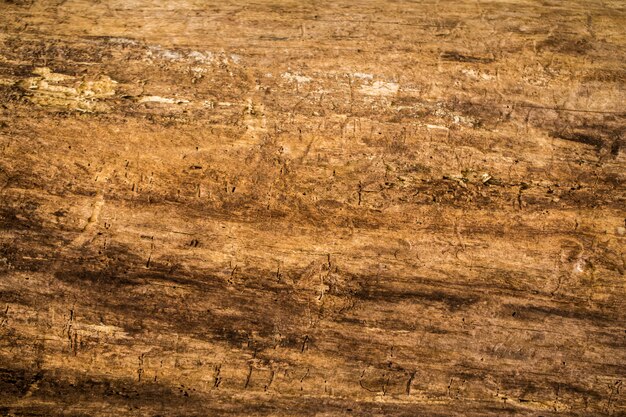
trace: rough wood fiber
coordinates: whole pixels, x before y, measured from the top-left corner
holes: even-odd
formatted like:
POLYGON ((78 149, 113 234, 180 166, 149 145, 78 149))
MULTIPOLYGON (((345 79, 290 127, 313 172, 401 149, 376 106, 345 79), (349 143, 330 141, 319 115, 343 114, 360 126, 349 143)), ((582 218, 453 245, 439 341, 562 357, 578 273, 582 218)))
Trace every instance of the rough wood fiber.
POLYGON ((623 380, 626 375, 625 246, 626 8, 623 1, 317 1, 171 1, 3 0, 0 4, 0 407, 1 415, 274 416, 617 416, 626 414, 623 380))

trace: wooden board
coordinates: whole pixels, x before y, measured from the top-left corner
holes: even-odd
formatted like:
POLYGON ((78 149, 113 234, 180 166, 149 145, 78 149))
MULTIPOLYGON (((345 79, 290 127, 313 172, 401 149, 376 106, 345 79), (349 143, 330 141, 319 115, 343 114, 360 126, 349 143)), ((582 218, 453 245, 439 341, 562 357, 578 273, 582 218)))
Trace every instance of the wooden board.
POLYGON ((623 1, 448 0, 444 1, 297 1, 0 0, 0 415, 275 416, 626 416, 626 280, 626 141, 626 6, 623 1))

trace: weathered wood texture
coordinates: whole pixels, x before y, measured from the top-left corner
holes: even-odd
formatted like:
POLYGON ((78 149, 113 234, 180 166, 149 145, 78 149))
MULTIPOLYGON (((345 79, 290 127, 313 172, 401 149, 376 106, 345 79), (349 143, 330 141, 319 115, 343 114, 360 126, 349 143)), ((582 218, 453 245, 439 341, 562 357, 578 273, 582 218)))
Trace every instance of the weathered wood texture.
POLYGON ((3 415, 478 416, 625 416, 626 337, 625 236, 626 7, 623 1, 320 1, 313 3, 291 1, 105 0, 0 1, 0 411, 3 415))

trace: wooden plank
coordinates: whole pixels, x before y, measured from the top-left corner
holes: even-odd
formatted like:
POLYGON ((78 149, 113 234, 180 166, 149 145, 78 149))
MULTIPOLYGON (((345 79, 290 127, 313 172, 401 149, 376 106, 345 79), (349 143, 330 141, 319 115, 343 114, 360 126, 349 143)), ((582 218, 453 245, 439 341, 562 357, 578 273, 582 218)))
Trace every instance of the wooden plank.
POLYGON ((68 1, 4 0, 0 12, 0 415, 232 415, 555 416, 626 415, 625 204, 626 9, 622 1, 319 1, 311 4, 292 1, 68 1))

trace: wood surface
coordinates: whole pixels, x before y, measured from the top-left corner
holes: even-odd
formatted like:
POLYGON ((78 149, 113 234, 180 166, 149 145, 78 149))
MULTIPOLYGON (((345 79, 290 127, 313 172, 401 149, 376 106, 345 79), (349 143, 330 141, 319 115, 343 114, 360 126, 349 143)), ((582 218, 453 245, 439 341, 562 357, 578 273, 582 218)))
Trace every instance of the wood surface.
POLYGON ((141 0, 1 0, 0 5, 0 415, 17 416, 626 416, 626 2, 619 0, 259 1, 141 0))

